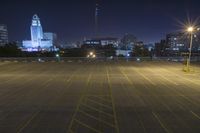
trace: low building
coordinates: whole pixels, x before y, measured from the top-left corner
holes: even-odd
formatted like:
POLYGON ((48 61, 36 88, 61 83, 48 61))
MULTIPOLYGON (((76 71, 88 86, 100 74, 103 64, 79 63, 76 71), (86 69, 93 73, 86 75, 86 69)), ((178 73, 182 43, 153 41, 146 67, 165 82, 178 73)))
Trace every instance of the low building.
POLYGON ((123 50, 120 49, 116 50, 116 56, 130 57, 132 55, 133 51, 131 50, 123 50))
POLYGON ((51 40, 53 44, 53 46, 58 46, 57 41, 57 35, 54 33, 49 32, 45 32, 43 36, 44 38, 44 40, 51 40))
POLYGON ((114 47, 118 47, 119 43, 119 42, 118 38, 108 37, 104 38, 94 38, 87 40, 84 41, 83 44, 94 45, 102 45, 100 46, 113 45, 114 47))

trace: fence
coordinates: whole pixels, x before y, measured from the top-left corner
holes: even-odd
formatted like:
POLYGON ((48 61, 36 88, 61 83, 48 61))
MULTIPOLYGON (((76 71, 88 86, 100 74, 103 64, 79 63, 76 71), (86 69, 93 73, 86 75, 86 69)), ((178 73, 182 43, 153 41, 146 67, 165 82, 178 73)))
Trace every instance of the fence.
MULTIPOLYGON (((0 61, 3 62, 7 61, 18 62, 60 62, 58 61, 65 62, 88 61, 139 61, 137 62, 144 61, 169 61, 178 62, 182 62, 186 61, 187 58, 183 57, 150 57, 98 57, 94 58, 78 57, 29 57, 25 58, 15 57, 10 57, 4 58, 6 57, 0 57, 0 61)), ((200 56, 196 56, 198 57, 193 57, 191 58, 191 62, 200 62, 200 56)))

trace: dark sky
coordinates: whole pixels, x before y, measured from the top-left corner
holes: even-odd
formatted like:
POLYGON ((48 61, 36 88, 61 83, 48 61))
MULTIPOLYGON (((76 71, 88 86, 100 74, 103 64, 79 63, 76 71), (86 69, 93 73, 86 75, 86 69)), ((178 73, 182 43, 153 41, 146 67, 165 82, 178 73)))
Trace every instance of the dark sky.
MULTIPOLYGON (((164 38, 166 33, 175 31, 179 29, 179 24, 177 20, 186 21, 188 16, 195 19, 200 16, 200 2, 197 0, 100 0, 101 2, 99 21, 100 25, 100 36, 109 36, 120 37, 127 33, 131 33, 138 37, 141 40, 145 42, 153 42, 158 41, 162 38, 164 38)), ((57 33, 59 40, 70 42, 71 41, 80 40, 85 37, 89 37, 93 36, 94 32, 94 20, 95 0, 26 0, 1 0, 0 5, 0 22, 8 25, 9 32, 9 36, 10 40, 17 40, 30 39, 30 25, 32 17, 36 12, 41 19, 41 21, 44 31, 54 32, 57 33)))

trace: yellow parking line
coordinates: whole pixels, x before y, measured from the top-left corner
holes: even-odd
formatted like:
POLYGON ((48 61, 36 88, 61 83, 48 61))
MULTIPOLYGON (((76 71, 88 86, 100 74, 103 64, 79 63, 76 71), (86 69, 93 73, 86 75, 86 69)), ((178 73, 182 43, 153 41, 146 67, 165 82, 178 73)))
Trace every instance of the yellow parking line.
POLYGON ((84 111, 80 111, 80 110, 78 111, 86 115, 91 118, 103 123, 111 127, 115 127, 115 126, 103 120, 99 119, 96 117, 91 115, 84 111))
POLYGON ((112 107, 106 105, 95 101, 90 99, 91 98, 87 98, 87 101, 89 101, 102 106, 109 109, 112 109, 112 107))
POLYGON ((107 100, 103 98, 98 95, 99 96, 92 95, 92 97, 94 97, 106 102, 110 104, 112 104, 110 100, 107 100))
MULTIPOLYGON (((120 70, 121 72, 124 77, 126 78, 130 85, 131 85, 135 88, 133 85, 133 83, 121 68, 120 70)), ((145 133, 146 131, 146 130, 140 116, 138 114, 134 108, 134 112, 138 115, 139 121, 139 122, 141 125, 145 133)), ((121 83, 123 87, 125 86, 123 85, 125 84, 121 83)))
POLYGON ((153 85, 156 86, 156 83, 155 83, 150 79, 142 73, 137 69, 131 68, 135 71, 146 80, 153 85))
POLYGON ((104 133, 102 132, 97 130, 84 123, 83 123, 80 121, 76 119, 73 120, 75 121, 81 125, 97 133, 104 133))
MULTIPOLYGON (((82 100, 83 100, 85 91, 81 94, 81 97, 78 102, 77 106, 73 115, 69 125, 67 133, 68 132, 70 131, 74 121, 77 113, 79 110, 82 100)), ((90 73, 88 78, 87 79, 86 86, 88 86, 90 82, 91 78, 91 75, 93 74, 90 73)))
POLYGON ((160 77, 171 83, 175 85, 179 85, 175 82, 170 80, 164 76, 163 75, 159 75, 160 77))
POLYGON ((165 132, 170 133, 170 131, 166 128, 157 115, 153 112, 152 113, 153 115, 157 120, 161 126, 165 131, 165 132))
MULTIPOLYGON (((108 68, 107 67, 106 75, 107 73, 107 78, 109 86, 110 94, 112 100, 113 106, 114 117, 116 128, 116 132, 119 133, 119 128, 117 118, 116 109, 114 101, 112 89, 112 85, 110 80, 108 68)), ((110 66, 109 68, 111 69, 110 66)))
POLYGON ((153 85, 155 86, 156 84, 146 76, 140 72, 139 73, 142 77, 148 81, 153 85))
MULTIPOLYGON (((199 105, 195 103, 190 99, 184 95, 180 93, 180 92, 175 89, 172 90, 177 93, 177 95, 181 97, 190 103, 197 106, 199 105)), ((167 83, 161 82, 162 84, 163 85, 168 88, 170 87, 167 85, 165 84, 167 83)), ((180 105, 178 106, 183 109, 185 109, 180 105)), ((177 102, 180 104, 181 104, 178 100, 177 102)))
POLYGON ((110 117, 114 118, 114 116, 112 114, 104 112, 105 111, 100 110, 85 104, 80 104, 91 109, 92 110, 99 112, 110 117))
POLYGON ((163 68, 161 69, 169 73, 173 74, 178 77, 184 80, 186 80, 197 85, 200 85, 200 84, 194 81, 187 78, 185 78, 175 73, 170 71, 163 68))
MULTIPOLYGON (((180 96, 186 100, 194 105, 198 106, 199 105, 195 103, 190 99, 184 95, 180 93, 180 92, 175 89, 172 90, 178 94, 178 96, 180 96)), ((163 82, 161 82, 162 84, 168 88, 170 88, 163 82)))
POLYGON ((190 111, 194 116, 200 120, 200 116, 195 113, 192 111, 190 111))
POLYGON ((29 124, 39 113, 39 111, 35 113, 34 113, 30 119, 17 131, 17 133, 21 133, 29 124))
MULTIPOLYGON (((178 85, 176 82, 172 81, 161 74, 155 74, 157 75, 169 82, 173 84, 178 85)), ((153 73, 155 73, 155 72, 148 68, 147 69, 153 73)))
POLYGON ((129 83, 131 85, 133 85, 133 83, 130 79, 125 73, 120 66, 120 70, 123 75, 129 83))

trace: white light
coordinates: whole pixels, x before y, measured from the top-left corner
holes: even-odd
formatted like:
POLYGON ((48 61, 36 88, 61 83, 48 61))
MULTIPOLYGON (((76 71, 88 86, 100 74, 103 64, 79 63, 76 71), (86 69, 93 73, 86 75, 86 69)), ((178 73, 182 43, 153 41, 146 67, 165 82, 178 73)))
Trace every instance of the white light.
POLYGON ((140 58, 137 58, 137 61, 140 61, 140 58))
POLYGON ((93 55, 93 58, 96 58, 96 55, 93 55))
POLYGON ((91 57, 93 54, 93 52, 90 52, 91 57))
POLYGON ((59 54, 56 54, 56 57, 59 57, 59 54))
POLYGON ((189 32, 193 32, 194 30, 195 29, 191 26, 189 27, 188 27, 187 31, 189 32))

